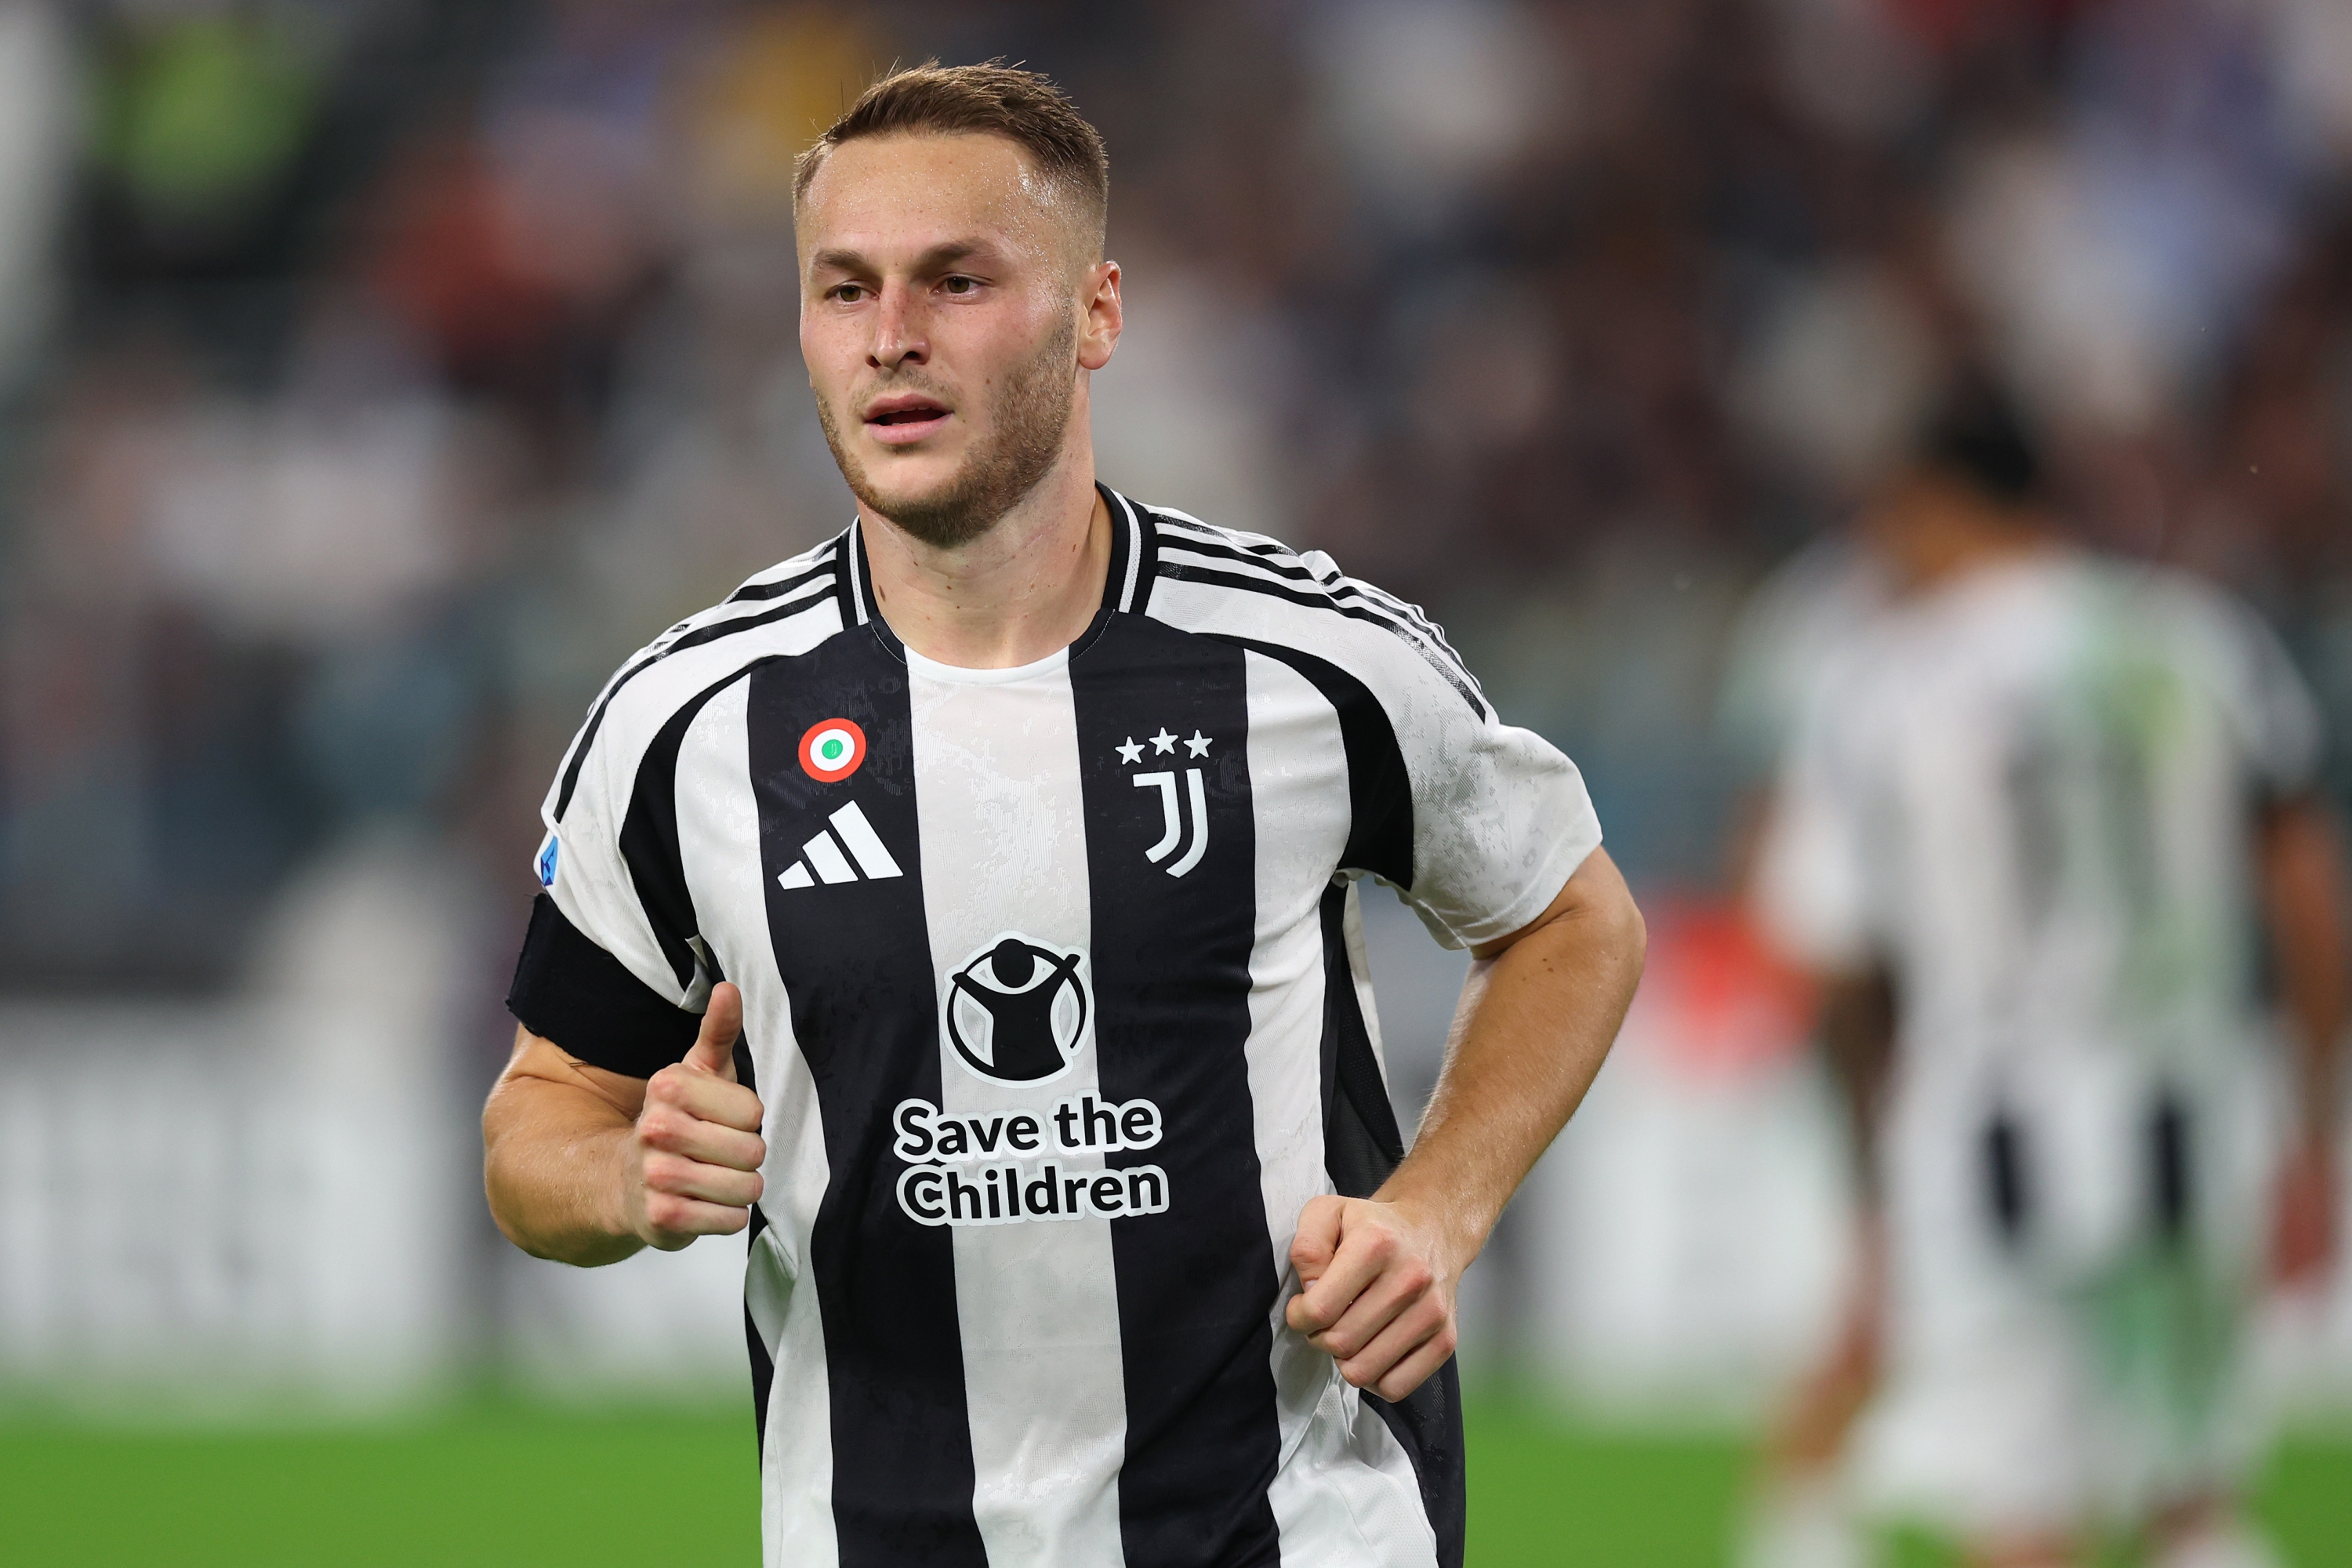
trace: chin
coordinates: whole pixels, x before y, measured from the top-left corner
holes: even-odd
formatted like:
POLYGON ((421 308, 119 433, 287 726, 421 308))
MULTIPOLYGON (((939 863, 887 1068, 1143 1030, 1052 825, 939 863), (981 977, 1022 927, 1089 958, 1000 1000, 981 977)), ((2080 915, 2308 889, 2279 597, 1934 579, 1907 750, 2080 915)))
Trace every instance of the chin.
POLYGON ((961 469, 954 464, 909 465, 898 472, 887 466, 868 467, 862 499, 884 516, 895 520, 902 515, 930 512, 957 494, 961 469))

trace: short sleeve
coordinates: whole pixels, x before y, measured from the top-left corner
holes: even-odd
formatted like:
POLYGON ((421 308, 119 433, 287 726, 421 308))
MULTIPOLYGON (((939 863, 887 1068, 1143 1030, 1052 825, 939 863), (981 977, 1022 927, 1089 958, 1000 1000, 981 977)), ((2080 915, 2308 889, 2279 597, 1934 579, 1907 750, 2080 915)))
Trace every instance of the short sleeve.
POLYGON ((1843 708, 1834 674, 1815 682, 1783 761, 1759 845, 1751 897, 1754 915, 1769 941, 1792 961, 1823 973, 1853 973, 1868 967, 1882 949, 1866 840, 1866 785, 1843 731, 1853 713, 1843 708))
POLYGON ((641 981, 608 952, 574 927, 549 894, 536 897, 507 1002, 510 1012, 533 1033, 552 1041, 583 1062, 632 1077, 646 1078, 682 1057, 696 1037, 699 1019, 641 981))
MULTIPOLYGON (((1517 932, 1538 918, 1603 838, 1580 772, 1559 749, 1534 732, 1502 722, 1436 630, 1404 605, 1394 612, 1403 629, 1359 639, 1366 673, 1395 746, 1396 799, 1382 816, 1394 830, 1366 832, 1367 802, 1357 789, 1358 841, 1372 849, 1345 868, 1376 873, 1393 882, 1442 944, 1469 948, 1517 932)), ((1374 751, 1350 737, 1351 773, 1374 751)))
POLYGON ((2324 729, 2317 704, 2283 645, 2268 626, 2251 609, 2233 601, 2223 601, 2235 649, 2236 689, 2226 699, 2238 721, 2247 768, 2259 798, 2271 802, 2305 793, 2316 784, 2324 749, 2324 729))
POLYGON ((1744 786, 1769 786, 1786 756, 1811 684, 1843 647, 1884 608, 1888 591, 1875 559, 1842 536, 1831 535, 1810 545, 1773 573, 1749 597, 1732 627, 1715 719, 1716 733, 1738 784, 1744 786))
POLYGON ((547 831, 532 866, 541 888, 507 1005, 523 1025, 588 1064, 641 1079, 678 1059, 695 1038, 710 982, 677 862, 674 806, 661 798, 675 788, 674 774, 661 767, 666 715, 622 692, 631 671, 625 669, 592 712, 550 791, 541 813, 547 831))
POLYGON ((1601 831, 1580 772, 1562 752, 1535 733, 1486 718, 1473 721, 1465 712, 1463 722, 1424 726, 1405 748, 1416 826, 1412 884, 1404 893, 1416 912, 1447 947, 1468 948, 1507 936, 1534 922, 1601 841, 1601 831))

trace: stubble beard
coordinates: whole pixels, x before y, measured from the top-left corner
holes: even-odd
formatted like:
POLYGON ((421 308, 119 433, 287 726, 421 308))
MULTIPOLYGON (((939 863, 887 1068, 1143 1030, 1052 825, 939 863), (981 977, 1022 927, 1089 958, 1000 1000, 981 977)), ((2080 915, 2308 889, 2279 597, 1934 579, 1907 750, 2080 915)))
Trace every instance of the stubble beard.
MULTIPOLYGON (((824 396, 815 398, 821 427, 840 471, 857 501, 928 546, 944 550, 957 549, 983 536, 1039 485, 1059 457, 1075 402, 1076 321, 1066 316, 1038 353, 1007 376, 992 411, 992 437, 970 449, 962 465, 944 484, 928 495, 887 495, 875 482, 856 453, 846 446, 833 410, 824 396)), ((919 376, 895 379, 877 390, 924 391, 919 376)))

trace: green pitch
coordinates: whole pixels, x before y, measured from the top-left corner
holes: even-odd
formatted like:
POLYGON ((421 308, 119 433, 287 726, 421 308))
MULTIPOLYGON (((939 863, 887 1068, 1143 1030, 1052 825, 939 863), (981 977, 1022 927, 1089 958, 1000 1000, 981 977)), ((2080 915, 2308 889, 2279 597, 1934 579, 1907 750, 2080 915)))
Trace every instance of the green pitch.
MULTIPOLYGON (((481 1403, 423 1423, 390 1428, 190 1435, 130 1434, 50 1424, 0 1426, 0 1561, 49 1568, 134 1564, 362 1567, 376 1564, 531 1564, 757 1563, 756 1506, 748 1409, 694 1415, 636 1412, 584 1415, 522 1405, 481 1403)), ((1473 1478, 1470 1563, 1476 1568, 1720 1568, 1745 1460, 1731 1439, 1624 1437, 1563 1427, 1490 1399, 1470 1407, 1473 1478)), ((2352 1440, 2290 1444, 2273 1468, 2261 1502, 2298 1568, 2352 1561, 2352 1440)), ((1921 1568, 1948 1560, 1909 1542, 1896 1561, 1921 1568)))

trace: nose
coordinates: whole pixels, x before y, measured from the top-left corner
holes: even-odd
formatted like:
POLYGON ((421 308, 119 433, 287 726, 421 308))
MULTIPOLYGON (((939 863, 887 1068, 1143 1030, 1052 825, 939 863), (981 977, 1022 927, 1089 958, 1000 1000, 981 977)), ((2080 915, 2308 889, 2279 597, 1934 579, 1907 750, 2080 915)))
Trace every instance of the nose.
POLYGON ((883 285, 875 319, 875 332, 868 356, 870 365, 887 373, 908 363, 927 363, 928 346, 914 290, 895 279, 883 285))

